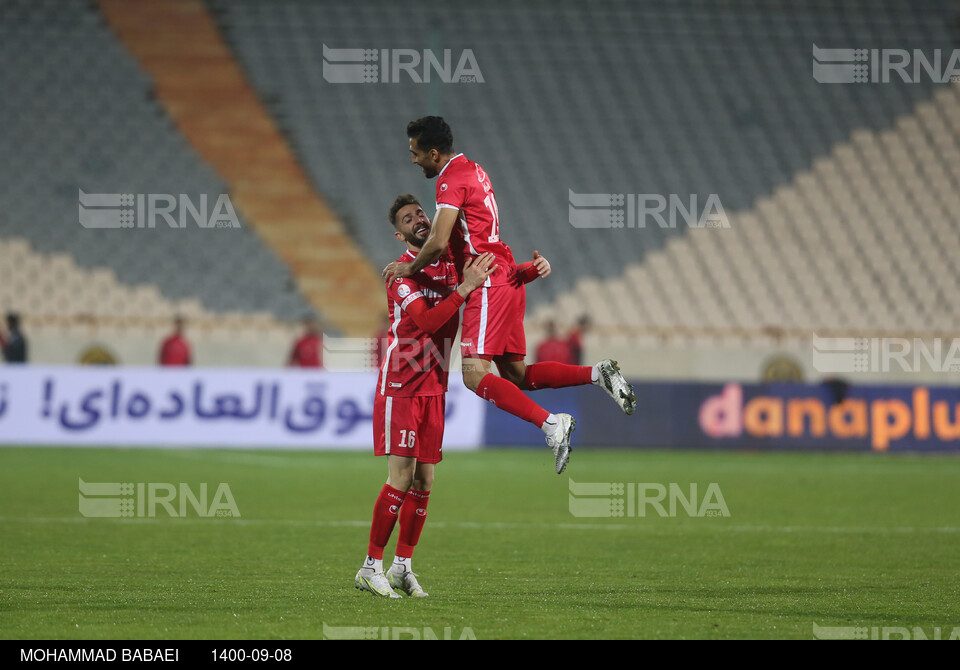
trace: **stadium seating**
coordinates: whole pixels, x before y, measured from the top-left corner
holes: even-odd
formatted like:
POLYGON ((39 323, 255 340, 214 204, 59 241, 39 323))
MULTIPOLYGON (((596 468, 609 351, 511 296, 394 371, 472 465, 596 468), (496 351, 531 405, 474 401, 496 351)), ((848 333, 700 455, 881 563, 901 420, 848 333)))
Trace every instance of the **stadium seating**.
MULTIPOLYGON (((811 75, 812 44, 824 47, 955 49, 957 6, 952 0, 843 4, 814 0, 785 7, 774 0, 610 2, 590 8, 572 0, 437 6, 424 0, 400 4, 377 0, 355 7, 327 0, 209 0, 206 5, 251 83, 302 162, 314 189, 332 206, 376 268, 399 255, 385 216, 395 194, 411 191, 430 204, 434 186, 410 162, 403 130, 408 120, 433 112, 450 119, 459 149, 488 167, 496 186, 505 237, 522 261, 536 248, 553 262, 554 276, 528 290, 530 324, 552 319, 563 325, 588 312, 601 333, 613 338, 721 343, 789 338, 806 332, 941 332, 960 325, 953 249, 960 192, 960 94, 957 83, 819 84, 811 75), (592 193, 720 196, 730 229, 647 226, 593 230, 570 225, 570 193, 592 193), (323 48, 450 51, 453 62, 471 48, 484 82, 420 84, 392 71, 396 83, 334 84, 324 79, 323 48)), ((293 320, 312 308, 296 285, 304 285, 295 236, 254 229, 240 209, 240 229, 89 230, 75 222, 76 193, 166 193, 212 199, 231 189, 158 102, 157 85, 103 19, 104 3, 11 0, 0 5, 0 84, 3 88, 0 181, 0 306, 32 314, 166 319, 175 310, 200 320, 219 314, 247 314, 254 320, 293 320)))
POLYGON ((818 83, 811 75, 813 47, 954 49, 957 7, 953 1, 858 3, 856 13, 830 2, 780 3, 764 0, 723 3, 696 0, 637 3, 621 0, 588 7, 572 0, 515 3, 493 0, 477 5, 371 2, 359 8, 332 2, 210 0, 221 27, 250 78, 297 148, 316 186, 348 221, 355 238, 379 264, 396 257, 396 247, 386 230, 385 211, 396 192, 411 191, 432 202, 433 187, 409 161, 404 133, 406 121, 431 112, 450 120, 458 149, 486 166, 496 186, 505 237, 522 261, 537 247, 554 264, 555 276, 527 292, 535 318, 570 322, 587 309, 606 333, 671 332, 709 338, 765 337, 766 328, 923 330, 956 327, 956 278, 944 249, 955 220, 960 144, 956 87, 932 82, 834 85, 818 83), (648 227, 585 231, 568 224, 568 192, 681 195, 717 193, 731 225, 729 230, 648 227), (440 50, 470 45, 485 82, 416 84, 403 74, 399 83, 333 84, 323 79, 323 48, 440 50))
MULTIPOLYGON (((0 238, 0 303, 5 310, 41 317, 57 316, 61 322, 74 317, 92 317, 126 320, 131 318, 168 320, 176 315, 192 318, 213 318, 225 316, 223 312, 209 312, 197 298, 186 298, 173 302, 162 295, 155 284, 147 283, 135 286, 121 283, 112 269, 104 268, 90 269, 79 267, 72 256, 66 253, 40 254, 33 250, 27 240, 22 238, 0 238)), ((274 321, 270 312, 247 312, 237 311, 233 316, 243 315, 248 318, 274 321)))
POLYGON ((627 267, 623 277, 602 282, 583 278, 572 293, 536 312, 540 319, 558 319, 587 307, 596 324, 616 330, 659 327, 711 334, 746 334, 775 326, 806 336, 811 328, 822 333, 833 331, 921 333, 947 333, 960 327, 960 313, 953 299, 960 287, 951 250, 955 245, 960 158, 960 85, 945 85, 913 112, 900 117, 892 128, 879 132, 861 130, 817 160, 811 170, 799 172, 792 183, 778 188, 770 197, 759 200, 755 208, 731 214, 728 230, 698 229, 672 239, 664 248, 627 267), (591 298, 601 294, 614 298, 611 306, 591 298))
POLYGON ((240 211, 240 229, 201 229, 190 221, 183 230, 162 225, 154 229, 100 230, 83 228, 78 221, 78 192, 95 193, 185 194, 195 204, 207 193, 211 206, 228 188, 187 143, 154 99, 153 84, 105 24, 93 3, 44 0, 13 0, 0 4, 0 84, 4 101, 0 108, 0 152, 5 158, 0 167, 0 241, 14 241, 2 266, 15 283, 2 282, 1 309, 14 305, 26 314, 42 314, 48 308, 59 314, 127 312, 165 314, 175 308, 186 312, 268 314, 281 319, 296 319, 313 309, 296 288, 289 270, 251 229, 240 211), (26 242, 35 254, 20 255, 26 242))

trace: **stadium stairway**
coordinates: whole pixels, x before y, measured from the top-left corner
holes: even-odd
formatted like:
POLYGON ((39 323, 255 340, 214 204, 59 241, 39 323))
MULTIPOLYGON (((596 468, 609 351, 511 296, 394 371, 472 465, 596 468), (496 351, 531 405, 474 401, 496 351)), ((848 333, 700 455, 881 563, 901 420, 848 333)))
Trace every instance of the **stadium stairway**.
POLYGON ((313 188, 303 170, 223 42, 203 3, 198 0, 171 0, 155 3, 133 3, 122 0, 99 0, 100 9, 121 40, 156 81, 156 96, 188 141, 227 183, 234 203, 258 234, 290 267, 302 292, 329 322, 348 335, 368 335, 379 326, 383 309, 383 290, 376 270, 345 232, 339 220, 313 188))

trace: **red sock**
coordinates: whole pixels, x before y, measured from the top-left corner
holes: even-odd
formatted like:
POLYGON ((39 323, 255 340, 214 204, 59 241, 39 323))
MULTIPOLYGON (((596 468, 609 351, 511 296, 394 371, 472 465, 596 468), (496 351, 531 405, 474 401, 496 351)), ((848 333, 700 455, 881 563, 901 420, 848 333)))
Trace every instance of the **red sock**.
POLYGON ((419 491, 412 489, 408 492, 400 511, 400 523, 398 539, 395 555, 402 558, 411 558, 415 547, 420 537, 426 518, 430 492, 419 491))
POLYGON ((588 384, 592 383, 592 366, 576 366, 553 362, 542 362, 526 366, 525 383, 529 389, 558 388, 588 384))
POLYGON ((476 392, 480 397, 489 401, 499 408, 536 425, 539 429, 551 414, 528 398, 522 391, 513 384, 491 373, 481 380, 476 392))
POLYGON ((383 552, 398 518, 398 513, 406 494, 402 491, 385 484, 379 495, 375 504, 368 548, 368 556, 382 561, 383 552))

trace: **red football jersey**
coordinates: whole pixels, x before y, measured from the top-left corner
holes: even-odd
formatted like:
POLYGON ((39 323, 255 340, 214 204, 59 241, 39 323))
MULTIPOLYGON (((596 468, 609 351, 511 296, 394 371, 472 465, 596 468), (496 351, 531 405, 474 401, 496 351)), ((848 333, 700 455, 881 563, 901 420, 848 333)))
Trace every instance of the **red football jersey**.
POLYGON ((499 215, 493 187, 487 174, 479 164, 469 160, 461 153, 453 157, 438 174, 436 188, 436 208, 450 208, 459 209, 459 225, 454 228, 450 241, 450 252, 461 278, 466 257, 479 255, 486 252, 494 254, 498 267, 484 286, 511 284, 514 278, 516 264, 509 246, 500 239, 500 228, 499 215))
POLYGON ((292 366, 307 367, 313 367, 318 368, 323 366, 322 359, 322 343, 320 334, 305 334, 295 343, 289 359, 288 364, 292 366))
POLYGON ((159 356, 159 364, 162 366, 187 366, 191 365, 191 355, 190 346, 186 339, 181 335, 173 334, 166 339, 162 344, 159 356))
MULTIPOLYGON (((411 277, 395 279, 387 289, 387 301, 391 322, 389 330, 389 342, 381 366, 377 389, 381 395, 401 397, 441 395, 447 391, 449 364, 452 347, 459 325, 459 313, 455 314, 432 335, 420 329, 406 311, 416 300, 426 300, 431 309, 457 289, 458 278, 455 266, 449 256, 445 255, 411 277)), ((411 263, 416 256, 408 250, 398 261, 411 263)))

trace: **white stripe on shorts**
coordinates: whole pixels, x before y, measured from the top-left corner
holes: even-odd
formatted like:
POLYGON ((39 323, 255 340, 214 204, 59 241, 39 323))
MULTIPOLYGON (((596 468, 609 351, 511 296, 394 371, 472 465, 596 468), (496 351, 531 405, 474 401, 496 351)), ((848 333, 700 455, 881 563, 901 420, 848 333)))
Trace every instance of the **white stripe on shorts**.
POLYGON ((391 433, 392 411, 392 403, 393 397, 390 396, 386 396, 385 401, 385 438, 386 444, 385 446, 386 454, 390 454, 392 438, 391 433))
POLYGON ((480 319, 479 333, 477 345, 477 354, 484 354, 485 336, 487 323, 488 307, 488 291, 486 287, 482 287, 482 301, 480 319))

